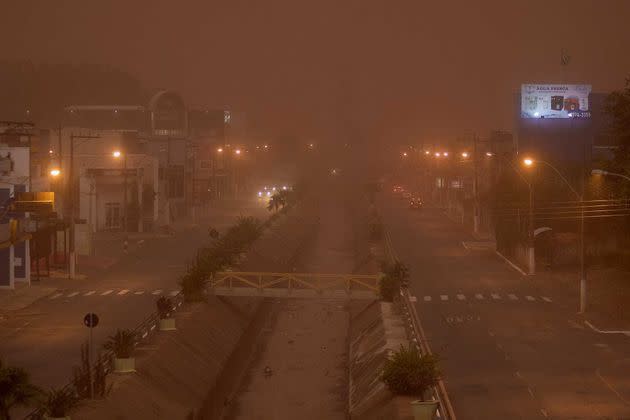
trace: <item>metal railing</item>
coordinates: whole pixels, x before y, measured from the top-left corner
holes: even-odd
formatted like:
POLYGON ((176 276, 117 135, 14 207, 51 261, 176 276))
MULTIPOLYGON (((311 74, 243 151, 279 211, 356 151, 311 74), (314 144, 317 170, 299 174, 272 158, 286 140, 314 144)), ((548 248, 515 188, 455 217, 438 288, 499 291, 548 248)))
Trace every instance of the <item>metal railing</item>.
POLYGON ((288 273, 262 272, 233 272, 227 271, 217 273, 209 285, 213 294, 222 295, 275 296, 298 297, 321 297, 338 294, 360 299, 374 299, 379 297, 379 279, 378 275, 353 274, 288 273))
MULTIPOLYGON (((141 323, 131 330, 136 338, 134 345, 135 348, 142 342, 148 339, 158 331, 159 319, 160 319, 157 310, 143 319, 141 323)), ((109 374, 112 369, 112 361, 114 357, 114 352, 110 350, 100 354, 99 358, 99 362, 103 364, 102 366, 105 375, 109 374)), ((74 380, 61 387, 61 391, 69 394, 80 395, 86 390, 78 390, 74 380)), ((43 407, 38 407, 23 418, 26 420, 39 420, 43 418, 45 413, 43 407)), ((181 291, 176 295, 171 297, 173 300, 173 311, 175 312, 184 304, 184 297, 181 291)), ((91 367, 90 372, 90 380, 94 380, 97 374, 98 364, 94 363, 91 367)))
MULTIPOLYGON (((403 309, 408 317, 410 330, 413 337, 414 344, 421 354, 433 354, 424 333, 420 319, 415 306, 412 301, 410 291, 406 288, 401 288, 400 293, 401 299, 403 303, 403 309)), ((449 420, 456 420, 456 416, 449 397, 443 380, 440 378, 437 385, 432 390, 434 398, 438 401, 439 405, 437 414, 439 418, 449 420)), ((388 231, 384 227, 385 254, 390 263, 394 263, 398 260, 394 251, 388 231)))

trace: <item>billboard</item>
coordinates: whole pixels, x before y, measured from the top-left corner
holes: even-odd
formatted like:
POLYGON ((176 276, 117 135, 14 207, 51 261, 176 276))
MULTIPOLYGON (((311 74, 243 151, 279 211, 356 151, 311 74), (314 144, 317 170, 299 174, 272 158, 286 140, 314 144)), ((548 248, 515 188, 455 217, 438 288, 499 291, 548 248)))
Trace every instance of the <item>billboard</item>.
POLYGON ((521 87, 521 118, 590 118, 591 114, 589 106, 589 95, 591 91, 591 85, 551 84, 523 84, 521 87))

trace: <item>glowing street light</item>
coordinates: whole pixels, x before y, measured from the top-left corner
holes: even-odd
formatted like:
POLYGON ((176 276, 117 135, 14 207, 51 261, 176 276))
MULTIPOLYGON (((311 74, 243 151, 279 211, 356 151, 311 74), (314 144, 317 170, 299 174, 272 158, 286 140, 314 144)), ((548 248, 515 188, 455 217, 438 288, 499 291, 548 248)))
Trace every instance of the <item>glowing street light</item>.
POLYGON ((120 158, 122 154, 121 153, 119 150, 116 150, 112 152, 112 156, 115 158, 120 158))
POLYGON ((466 152, 462 152, 461 155, 463 158, 468 158, 469 154, 466 152))
POLYGON ((407 157, 408 155, 408 153, 407 152, 403 152, 402 155, 403 157, 407 157))
POLYGON ((441 153, 437 152, 435 152, 435 157, 438 157, 438 159, 441 155, 441 153))
POLYGON ((523 160, 523 164, 528 167, 531 167, 533 165, 534 161, 534 160, 530 158, 526 158, 524 159, 523 160))
POLYGON ((55 168, 50 170, 50 175, 53 177, 57 177, 59 176, 61 172, 60 169, 55 168))
POLYGON ((430 153, 431 152, 427 150, 423 153, 425 153, 425 155, 429 155, 430 153))
POLYGON ((444 157, 448 157, 449 153, 448 155, 448 152, 444 152, 443 155, 444 157))
POLYGON ((486 152, 486 154, 485 152, 486 156, 491 157, 493 156, 493 153, 491 152, 486 152))
POLYGON ((217 150, 218 153, 222 153, 223 152, 223 148, 219 147, 217 150))
POLYGON ((241 154, 241 150, 240 149, 236 149, 235 152, 236 155, 240 155, 241 154))

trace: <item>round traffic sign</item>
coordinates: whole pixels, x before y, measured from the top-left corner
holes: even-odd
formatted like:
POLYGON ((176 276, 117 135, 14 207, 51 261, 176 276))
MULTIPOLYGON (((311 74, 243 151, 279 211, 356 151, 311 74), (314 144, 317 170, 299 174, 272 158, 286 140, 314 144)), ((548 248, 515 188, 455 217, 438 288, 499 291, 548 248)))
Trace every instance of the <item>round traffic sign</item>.
POLYGON ((99 322, 99 319, 97 315, 93 313, 89 313, 87 314, 86 314, 83 321, 85 326, 89 328, 93 328, 97 326, 99 322))

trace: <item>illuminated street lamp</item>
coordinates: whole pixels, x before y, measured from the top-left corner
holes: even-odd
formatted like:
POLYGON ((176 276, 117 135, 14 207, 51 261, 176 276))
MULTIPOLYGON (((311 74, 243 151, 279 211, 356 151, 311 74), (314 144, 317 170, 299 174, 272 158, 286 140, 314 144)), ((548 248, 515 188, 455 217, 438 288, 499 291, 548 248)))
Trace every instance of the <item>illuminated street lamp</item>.
POLYGON ((434 156, 438 158, 441 156, 441 153, 437 152, 435 152, 434 156))
POLYGON ((236 155, 240 155, 241 154, 241 150, 240 149, 236 149, 235 152, 236 155))
POLYGON ((444 157, 448 157, 449 153, 448 152, 444 152, 443 155, 444 157))
POLYGON ((116 150, 112 152, 112 156, 115 158, 120 158, 121 156, 121 152, 118 150, 116 150))
POLYGON ((586 278, 585 255, 585 228, 584 199, 584 195, 577 192, 562 173, 554 166, 548 162, 540 160, 534 160, 530 158, 525 158, 523 162, 525 166, 530 167, 534 165, 534 163, 540 163, 545 165, 552 169, 557 174, 576 197, 581 209, 580 224, 580 302, 579 307, 580 313, 584 313, 586 309, 586 278))
POLYGON ((60 169, 56 168, 50 170, 50 175, 53 177, 57 177, 59 176, 61 172, 60 169))
POLYGON ((425 155, 429 155, 430 153, 431 152, 427 150, 423 153, 425 153, 425 155))
POLYGON ((486 154, 485 152, 486 156, 491 157, 493 156, 493 153, 491 152, 486 152, 486 154))
POLYGON ((402 155, 403 157, 407 157, 408 156, 407 152, 403 152, 402 155))
POLYGON ((223 152, 223 148, 219 147, 217 150, 218 153, 222 153, 223 152))
POLYGON ((470 155, 466 152, 462 152, 461 155, 463 158, 468 158, 469 156, 470 155))

